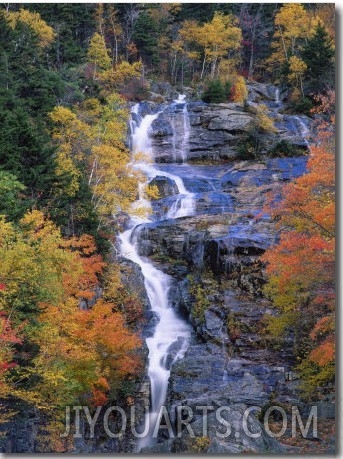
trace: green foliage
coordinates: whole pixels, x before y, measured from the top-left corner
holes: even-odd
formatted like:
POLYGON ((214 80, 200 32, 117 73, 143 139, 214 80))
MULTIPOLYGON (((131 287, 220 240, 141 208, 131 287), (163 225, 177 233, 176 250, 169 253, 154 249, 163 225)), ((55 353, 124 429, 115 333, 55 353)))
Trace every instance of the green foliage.
POLYGON ((230 92, 230 83, 228 82, 223 83, 218 79, 208 82, 207 86, 202 96, 202 100, 207 103, 219 103, 223 102, 228 101, 229 96, 230 92))
POLYGON ((207 297, 208 293, 208 289, 204 286, 202 282, 198 280, 192 275, 188 275, 187 277, 190 286, 189 290, 191 294, 194 298, 194 304, 192 308, 192 316, 197 319, 202 323, 204 322, 205 318, 205 310, 209 307, 211 303, 207 297))
POLYGON ((310 37, 299 54, 307 66, 305 73, 306 85, 306 90, 308 94, 318 94, 324 92, 329 87, 334 87, 335 71, 334 59, 335 51, 331 39, 323 26, 319 22, 311 39, 310 37))
POLYGON ((317 400, 321 395, 321 391, 322 387, 328 387, 328 383, 333 388, 335 377, 335 366, 334 361, 321 366, 307 359, 301 362, 296 368, 302 376, 302 381, 300 385, 300 389, 304 397, 311 400, 317 400))
POLYGON ((313 100, 307 97, 303 97, 305 98, 299 98, 298 100, 294 100, 289 103, 289 109, 292 113, 296 113, 305 114, 310 117, 312 113, 311 111, 314 106, 313 100))
POLYGON ((304 151, 300 149, 286 140, 283 139, 276 144, 270 149, 268 151, 269 156, 274 157, 293 157, 303 155, 304 151))
POLYGON ((0 194, 1 198, 0 205, 0 213, 8 216, 10 220, 16 220, 20 217, 22 213, 25 208, 25 205, 22 200, 23 194, 21 193, 25 190, 25 186, 17 180, 15 176, 9 173, 0 170, 0 194))
POLYGON ((153 66, 158 65, 159 61, 158 52, 158 34, 157 25, 153 17, 149 13, 148 11, 142 11, 135 23, 132 37, 134 42, 140 51, 140 54, 144 61, 148 63, 153 66))
POLYGON ((35 4, 26 3, 24 7, 32 11, 39 12, 42 18, 50 24, 54 29, 56 33, 55 41, 51 44, 50 54, 56 67, 61 68, 67 64, 74 66, 82 63, 85 56, 89 40, 95 30, 95 18, 94 16, 95 4, 45 3, 33 3, 35 4))
POLYGON ((247 133, 243 139, 242 139, 237 148, 238 158, 241 160, 252 160, 257 158, 260 152, 262 147, 259 135, 254 135, 254 133, 247 133))

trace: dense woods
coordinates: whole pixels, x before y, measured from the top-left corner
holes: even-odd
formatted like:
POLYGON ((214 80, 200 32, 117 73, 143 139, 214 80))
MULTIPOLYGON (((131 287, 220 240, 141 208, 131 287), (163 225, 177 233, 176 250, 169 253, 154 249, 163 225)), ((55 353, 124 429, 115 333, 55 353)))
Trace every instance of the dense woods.
MULTIPOLYGON (((294 112, 306 113, 316 119, 317 138, 310 150, 307 174, 283 188, 281 197, 271 197, 266 211, 272 213, 281 231, 281 241, 263 255, 268 280, 264 292, 274 303, 280 314, 265 325, 271 335, 293 334, 305 394, 313 393, 334 379, 335 342, 334 337, 334 83, 335 79, 334 48, 334 4, 263 4, 197 3, 31 4, 3 4, 0 8, 0 314, 0 404, 7 412, 4 422, 25 406, 39 408, 46 418, 52 444, 45 450, 65 448, 56 436, 62 428, 49 425, 54 410, 69 404, 101 405, 130 395, 125 382, 134 380, 143 369, 137 351, 142 345, 140 336, 141 306, 136 294, 123 286, 120 268, 112 254, 118 214, 132 210, 131 205, 137 199, 140 176, 131 161, 127 145, 128 103, 144 100, 158 81, 168 82, 181 88, 191 86, 198 98, 208 102, 247 102, 247 80, 273 83, 288 90, 290 106, 294 112)), ((142 214, 146 209, 135 209, 142 214)))

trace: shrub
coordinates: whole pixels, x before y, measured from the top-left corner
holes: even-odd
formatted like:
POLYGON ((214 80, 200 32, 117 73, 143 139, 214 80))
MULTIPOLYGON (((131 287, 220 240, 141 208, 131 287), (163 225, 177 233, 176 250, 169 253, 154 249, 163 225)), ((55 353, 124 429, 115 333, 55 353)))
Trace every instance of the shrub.
POLYGON ((229 97, 230 89, 230 83, 228 82, 223 83, 217 79, 216 80, 210 81, 207 86, 202 96, 202 100, 207 103, 219 103, 227 101, 229 97))
POLYGON ((307 116, 311 116, 311 111, 314 105, 313 101, 309 98, 305 98, 297 101, 291 101, 289 108, 292 112, 297 113, 306 114, 307 116))
POLYGON ((303 154, 303 150, 300 149, 295 146, 288 141, 284 139, 283 139, 270 149, 268 151, 269 156, 274 157, 290 157, 299 156, 303 154))
POLYGON ((232 86, 230 94, 230 99, 234 102, 242 102, 242 103, 246 101, 248 96, 248 92, 245 81, 244 77, 239 75, 236 79, 235 84, 232 86))

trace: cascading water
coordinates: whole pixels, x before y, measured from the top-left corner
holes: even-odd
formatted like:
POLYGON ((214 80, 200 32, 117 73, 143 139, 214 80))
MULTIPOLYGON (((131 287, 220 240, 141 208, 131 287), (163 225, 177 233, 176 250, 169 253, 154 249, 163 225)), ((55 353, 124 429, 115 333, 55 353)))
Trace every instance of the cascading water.
MULTIPOLYGON (((144 277, 145 286, 152 310, 156 313, 159 320, 155 328, 153 336, 146 339, 149 353, 148 375, 150 379, 151 393, 151 403, 150 410, 147 414, 137 447, 138 451, 144 447, 153 445, 157 440, 156 436, 161 414, 161 409, 166 398, 171 365, 179 358, 181 358, 186 350, 191 333, 191 326, 178 315, 171 305, 169 294, 172 283, 172 278, 156 268, 147 260, 139 255, 139 235, 144 226, 143 219, 132 218, 132 227, 120 235, 121 253, 127 258, 140 266, 144 277), (170 362, 172 350, 172 361, 170 362)), ((151 125, 159 114, 147 115, 140 120, 137 105, 132 109, 135 117, 131 124, 132 134, 132 153, 142 153, 147 156, 149 161, 153 161, 153 150, 149 136, 151 125)), ((192 194, 187 191, 181 178, 169 173, 163 174, 174 180, 180 192, 180 210, 185 207, 182 203, 183 198, 187 203, 188 215, 191 215, 193 210, 189 204, 192 194)), ((143 160, 135 166, 146 174, 149 179, 161 173, 151 164, 143 160)), ((181 211, 176 209, 171 212, 170 218, 176 218, 181 213, 187 214, 185 210, 181 211)))
POLYGON ((121 247, 121 251, 125 257, 138 264, 141 268, 145 282, 145 286, 150 302, 152 310, 156 313, 159 320, 157 324, 152 337, 145 339, 149 350, 149 356, 148 375, 150 379, 151 395, 151 401, 150 412, 146 416, 141 437, 137 446, 138 451, 143 447, 152 445, 157 442, 156 434, 159 421, 160 411, 166 398, 168 383, 170 372, 170 363, 168 366, 168 352, 173 344, 179 342, 180 346, 178 351, 174 357, 172 363, 179 358, 181 358, 186 350, 187 345, 191 332, 190 326, 176 314, 170 303, 168 294, 171 286, 171 278, 156 268, 149 262, 140 257, 137 250, 139 242, 139 228, 135 226, 120 235, 121 247))
POLYGON ((181 151, 183 163, 187 161, 187 151, 190 133, 190 124, 188 111, 186 102, 185 97, 181 100, 184 104, 183 111, 183 137, 181 151))
MULTIPOLYGON (((154 160, 153 150, 149 134, 153 121, 158 118, 160 112, 153 114, 148 114, 142 119, 138 116, 139 107, 139 103, 133 107, 132 112, 135 116, 135 120, 131 119, 131 148, 133 154, 143 153, 143 160, 135 166, 146 175, 149 180, 162 173, 152 164, 154 160)), ((182 179, 176 175, 168 172, 163 172, 163 175, 174 181, 178 188, 179 194, 176 200, 166 214, 164 218, 178 218, 192 215, 195 210, 195 195, 187 190, 182 179)), ((186 149, 188 143, 189 133, 189 115, 184 113, 186 109, 185 95, 179 95, 179 98, 173 102, 179 104, 184 104, 183 113, 184 120, 183 124, 187 126, 182 133, 182 152, 186 149)), ((186 155, 184 152, 183 156, 186 160, 186 155)))
POLYGON ((309 137, 310 131, 307 124, 305 122, 300 116, 296 116, 295 118, 298 124, 301 137, 302 137, 307 147, 309 146, 308 135, 309 137))
POLYGON ((169 108, 170 121, 173 132, 173 135, 171 141, 172 147, 172 151, 171 151, 174 162, 186 163, 188 150, 190 131, 190 123, 188 109, 187 105, 186 96, 179 94, 178 98, 173 101, 169 108))

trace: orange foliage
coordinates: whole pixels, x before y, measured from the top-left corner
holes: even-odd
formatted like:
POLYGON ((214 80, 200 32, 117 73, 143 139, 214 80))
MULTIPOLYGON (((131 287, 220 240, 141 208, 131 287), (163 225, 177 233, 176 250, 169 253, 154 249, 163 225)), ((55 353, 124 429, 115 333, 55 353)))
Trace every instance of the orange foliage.
POLYGON ((309 358, 314 362, 321 366, 323 366, 335 360, 335 346, 334 337, 331 335, 322 343, 311 352, 309 358))
MULTIPOLYGON (((332 366, 335 356, 334 336, 335 324, 335 159, 333 149, 333 135, 334 129, 327 120, 319 126, 317 144, 311 147, 307 168, 308 173, 283 187, 281 202, 268 203, 266 210, 272 213, 281 232, 280 242, 265 252, 263 257, 268 277, 266 292, 274 301, 284 319, 285 326, 292 324, 299 338, 309 336, 313 342, 312 349, 304 360, 305 366, 310 362, 324 368, 317 380, 322 382, 332 377, 332 366), (304 326, 312 322, 314 326, 309 333, 304 326)), ((333 95, 329 94, 320 98, 322 105, 317 111, 324 111, 333 121, 332 106, 333 95)))
POLYGON ((21 340, 18 336, 19 330, 13 330, 11 322, 4 312, 0 312, 0 394, 2 397, 8 395, 10 392, 10 387, 6 384, 5 379, 5 373, 16 365, 12 362, 13 356, 13 351, 12 346, 15 344, 21 344, 21 340))
POLYGON ((101 275, 106 264, 103 260, 102 256, 96 253, 96 247, 94 239, 92 236, 85 234, 78 238, 74 237, 64 241, 63 246, 75 253, 81 266, 81 272, 76 282, 70 282, 70 277, 66 273, 64 276, 64 286, 67 292, 79 298, 89 299, 93 299, 95 295, 95 289, 99 282, 99 275, 101 275))
POLYGON ((40 372, 43 382, 41 386, 41 393, 55 405, 65 403, 71 395, 82 400, 86 397, 91 404, 106 404, 108 391, 118 389, 122 381, 135 375, 140 369, 140 362, 134 352, 141 344, 140 339, 127 329, 123 316, 118 312, 113 312, 114 305, 101 300, 97 301, 93 308, 86 310, 82 310, 77 307, 75 300, 69 300, 63 304, 55 305, 42 304, 43 311, 40 320, 42 328, 36 339, 41 349, 40 355, 35 359, 36 371, 40 372), (55 391, 52 395, 47 384, 55 385, 55 391))

